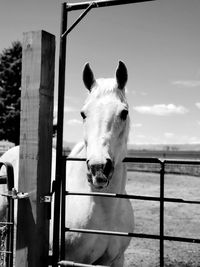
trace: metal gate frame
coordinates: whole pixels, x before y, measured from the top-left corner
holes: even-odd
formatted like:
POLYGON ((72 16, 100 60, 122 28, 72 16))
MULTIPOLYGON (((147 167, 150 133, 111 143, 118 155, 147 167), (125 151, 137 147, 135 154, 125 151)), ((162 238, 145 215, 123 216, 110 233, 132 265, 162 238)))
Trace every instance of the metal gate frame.
POLYGON ((91 1, 76 3, 70 3, 72 4, 64 3, 62 4, 61 13, 60 37, 59 60, 58 86, 58 96, 57 129, 56 157, 56 171, 54 184, 55 192, 55 199, 54 204, 56 208, 54 210, 54 215, 53 238, 53 254, 52 258, 53 266, 56 266, 59 258, 59 238, 60 216, 60 203, 61 185, 62 173, 62 169, 63 137, 63 129, 64 107, 65 85, 66 56, 66 52, 67 36, 75 27, 87 14, 91 9, 111 6, 115 6, 129 4, 147 2, 156 1, 154 0, 99 0, 95 1, 91 1), (68 13, 72 11, 83 10, 84 8, 84 11, 74 23, 68 29, 67 24, 68 13))
MULTIPOLYGON (((168 202, 169 203, 195 204, 200 204, 200 201, 188 200, 183 199, 179 198, 167 198, 164 196, 165 186, 164 178, 165 176, 165 166, 168 164, 192 165, 196 165, 200 166, 200 161, 195 160, 195 161, 168 160, 162 160, 155 158, 138 158, 126 157, 123 162, 140 163, 154 163, 160 165, 160 197, 145 196, 141 195, 124 194, 102 193, 85 193, 79 192, 65 191, 66 183, 66 178, 65 171, 63 171, 62 183, 62 187, 61 208, 62 206, 61 215, 61 249, 60 256, 61 260, 64 260, 65 252, 65 232, 75 232, 91 234, 110 235, 129 237, 143 238, 150 239, 155 239, 160 241, 160 267, 164 267, 164 241, 174 241, 190 243, 196 243, 200 244, 200 239, 180 237, 181 236, 170 236, 164 234, 164 203, 168 202), (142 233, 124 232, 104 231, 100 230, 84 229, 68 228, 65 224, 65 204, 66 196, 70 196, 68 195, 88 196, 103 197, 114 198, 129 199, 133 199, 147 201, 155 201, 160 202, 160 216, 159 221, 160 227, 160 231, 159 235, 147 234, 142 233)), ((63 170, 66 170, 66 161, 85 161, 85 158, 81 158, 63 157, 62 164, 63 162, 63 170)), ((62 261, 64 266, 86 266, 84 265, 79 264, 69 265, 73 263, 62 261)), ((93 265, 86 265, 91 266, 93 265)))
MULTIPOLYGON (((200 162, 195 161, 193 162, 171 161, 167 160, 163 161, 155 158, 126 158, 124 162, 160 163, 160 197, 151 197, 131 195, 115 194, 103 194, 97 193, 89 194, 100 197, 105 197, 126 198, 151 201, 160 201, 160 235, 154 235, 135 233, 126 233, 102 231, 94 231, 83 229, 69 229, 64 224, 65 213, 63 212, 65 209, 65 199, 66 195, 80 195, 81 192, 65 192, 65 174, 66 160, 86 160, 84 159, 75 159, 63 157, 63 129, 64 107, 65 83, 66 55, 66 37, 74 28, 87 14, 92 8, 122 5, 140 2, 148 2, 156 0, 99 0, 97 1, 83 2, 70 4, 62 3, 61 16, 60 50, 59 57, 58 94, 57 132, 56 157, 56 175, 54 183, 55 195, 55 199, 53 235, 53 258, 52 256, 53 266, 57 266, 58 260, 60 259, 64 259, 64 234, 66 230, 72 232, 76 231, 94 234, 118 235, 123 236, 129 236, 141 238, 156 239, 160 240, 160 267, 164 266, 164 240, 187 242, 200 243, 199 239, 168 236, 164 235, 164 202, 172 202, 194 204, 200 204, 200 201, 190 201, 181 199, 169 198, 164 198, 164 184, 165 164, 173 164, 181 163, 188 164, 200 164, 200 162), (70 11, 86 9, 72 25, 71 27, 67 28, 67 18, 70 11), (60 202, 62 198, 61 228, 60 232, 60 202), (61 253, 59 250, 60 243, 59 238, 61 238, 61 253), (61 193, 61 185, 62 187, 62 196, 61 193)), ((90 266, 88 265, 63 262, 63 266, 90 266)), ((81 194, 83 196, 88 194, 81 194)))
POLYGON ((12 198, 12 194, 8 194, 11 193, 13 188, 14 188, 14 173, 12 164, 11 164, 7 162, 0 162, 0 170, 2 166, 5 166, 6 170, 6 175, 2 176, 0 176, 0 184, 7 184, 7 187, 8 193, 1 195, 7 197, 8 204, 7 217, 7 221, 5 222, 0 222, 1 225, 4 225, 8 227, 7 237, 6 240, 6 250, 4 251, 0 251, 0 254, 6 254, 6 266, 9 267, 13 267, 13 261, 14 241, 14 199, 12 198))

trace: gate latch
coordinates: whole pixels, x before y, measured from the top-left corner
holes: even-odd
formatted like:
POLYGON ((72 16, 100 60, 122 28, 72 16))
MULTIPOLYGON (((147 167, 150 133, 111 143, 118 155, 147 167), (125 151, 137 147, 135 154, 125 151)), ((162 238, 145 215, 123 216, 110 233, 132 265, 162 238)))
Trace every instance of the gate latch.
POLYGON ((13 199, 22 200, 20 199, 25 199, 29 198, 29 194, 27 193, 22 192, 18 192, 15 188, 12 188, 12 190, 2 194, 0 195, 4 196, 9 197, 13 199))

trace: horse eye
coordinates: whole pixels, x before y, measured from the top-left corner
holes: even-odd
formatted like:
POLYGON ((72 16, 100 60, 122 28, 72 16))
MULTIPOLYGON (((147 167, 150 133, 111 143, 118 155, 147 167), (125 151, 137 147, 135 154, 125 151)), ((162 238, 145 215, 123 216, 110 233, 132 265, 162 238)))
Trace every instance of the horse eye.
POLYGON ((83 119, 86 119, 86 116, 84 112, 82 110, 80 113, 83 119))
POLYGON ((126 120, 128 114, 128 110, 126 109, 125 109, 121 111, 120 117, 122 120, 126 120))

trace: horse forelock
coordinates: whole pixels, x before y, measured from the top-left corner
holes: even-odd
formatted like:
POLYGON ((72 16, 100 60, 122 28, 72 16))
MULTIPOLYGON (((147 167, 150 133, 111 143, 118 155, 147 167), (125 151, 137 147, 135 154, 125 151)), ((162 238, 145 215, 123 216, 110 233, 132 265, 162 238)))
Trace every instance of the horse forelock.
MULTIPOLYGON (((97 99, 101 97, 109 95, 113 95, 128 106, 128 105, 125 94, 125 88, 123 89, 119 89, 117 84, 116 79, 112 78, 101 78, 96 80, 91 92, 90 91, 89 98, 90 100, 95 99, 97 99)), ((87 103, 87 100, 86 101, 87 103)))

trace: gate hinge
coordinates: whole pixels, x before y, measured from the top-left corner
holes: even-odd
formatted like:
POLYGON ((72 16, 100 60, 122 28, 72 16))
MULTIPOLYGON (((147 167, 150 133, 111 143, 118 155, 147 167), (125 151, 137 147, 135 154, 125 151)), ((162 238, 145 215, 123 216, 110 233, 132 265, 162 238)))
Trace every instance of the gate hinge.
POLYGON ((47 211, 47 217, 49 221, 51 218, 51 205, 54 192, 55 194, 56 185, 56 181, 53 181, 52 184, 52 191, 46 195, 40 197, 40 203, 44 203, 46 205, 47 211))
POLYGON ((52 201, 52 195, 47 195, 40 197, 40 203, 51 203, 52 201))
POLYGON ((52 191, 46 195, 45 196, 41 196, 40 199, 40 203, 51 203, 52 201, 52 197, 55 192, 56 185, 56 181, 54 180, 52 183, 52 191))

